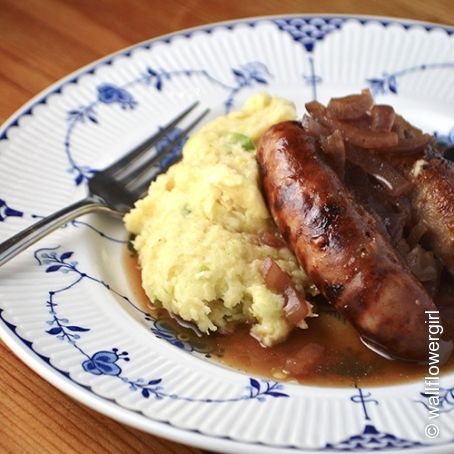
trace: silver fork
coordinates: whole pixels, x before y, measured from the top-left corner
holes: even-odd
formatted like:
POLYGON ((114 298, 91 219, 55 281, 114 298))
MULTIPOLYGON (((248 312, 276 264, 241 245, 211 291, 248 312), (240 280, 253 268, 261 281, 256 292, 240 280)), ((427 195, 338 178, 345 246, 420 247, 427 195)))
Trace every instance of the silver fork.
POLYGON ((209 110, 205 110, 173 139, 165 147, 160 153, 147 156, 150 150, 185 118, 199 103, 195 102, 162 129, 121 158, 102 171, 94 175, 88 182, 88 196, 44 218, 0 244, 0 267, 28 247, 59 227, 80 216, 96 210, 108 212, 120 216, 126 214, 137 199, 143 196, 149 184, 159 173, 167 168, 178 159, 170 154, 177 144, 205 117, 209 110))

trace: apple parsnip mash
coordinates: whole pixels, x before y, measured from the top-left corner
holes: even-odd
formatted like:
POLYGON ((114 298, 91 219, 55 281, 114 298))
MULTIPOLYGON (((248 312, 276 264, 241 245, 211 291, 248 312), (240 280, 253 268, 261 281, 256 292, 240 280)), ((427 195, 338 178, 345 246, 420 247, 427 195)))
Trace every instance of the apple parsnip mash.
POLYGON ((291 276, 296 288, 303 292, 308 280, 288 248, 270 247, 259 240, 264 232, 276 232, 274 225, 259 188, 259 177, 255 154, 257 142, 261 134, 274 124, 282 121, 295 119, 295 108, 287 101, 261 93, 250 98, 241 110, 216 119, 190 138, 184 146, 182 161, 172 167, 153 182, 146 197, 138 201, 130 213, 124 217, 127 230, 136 236, 133 244, 138 254, 141 268, 143 289, 152 301, 184 319, 194 323, 204 332, 228 330, 234 323, 247 322, 251 327, 251 334, 267 347, 285 339, 291 328, 283 313, 284 297, 267 289, 259 268, 266 258, 270 257, 291 276))

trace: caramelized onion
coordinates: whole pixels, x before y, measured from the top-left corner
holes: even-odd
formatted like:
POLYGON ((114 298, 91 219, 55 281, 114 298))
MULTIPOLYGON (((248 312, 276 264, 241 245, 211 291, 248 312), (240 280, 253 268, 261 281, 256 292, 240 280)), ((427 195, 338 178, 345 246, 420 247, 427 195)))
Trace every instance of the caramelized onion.
POLYGON ((308 112, 310 114, 319 122, 325 126, 326 120, 324 123, 323 119, 325 118, 326 114, 326 108, 319 102, 315 100, 305 104, 306 109, 308 112))
POLYGON ((284 295, 287 288, 293 284, 288 274, 282 270, 276 262, 271 258, 267 257, 261 265, 260 270, 263 277, 266 285, 268 289, 275 293, 279 294, 284 295))
POLYGON ((336 130, 341 131, 344 140, 357 147, 374 150, 378 152, 410 154, 423 151, 432 141, 432 137, 428 134, 424 134, 401 117, 395 114, 394 110, 391 106, 383 105, 376 105, 372 107, 363 91, 362 95, 352 95, 345 98, 335 98, 331 100, 327 108, 315 100, 305 105, 311 116, 303 118, 303 125, 310 134, 321 136, 325 136, 336 130), (352 107, 355 113, 351 116, 338 114, 344 102, 346 111, 352 107), (357 106, 355 99, 362 99, 363 108, 354 110, 352 106, 357 106), (371 109, 370 115, 366 112, 371 109))
POLYGON ((329 129, 328 129, 317 121, 317 120, 307 115, 304 115, 302 120, 302 124, 305 130, 310 134, 317 137, 330 135, 330 133, 329 129))
POLYGON ((345 124, 354 126, 357 128, 365 130, 370 130, 371 128, 371 118, 370 114, 365 114, 363 115, 357 119, 353 120, 343 121, 345 124))
POLYGON ((345 147, 342 135, 338 129, 334 133, 326 137, 320 137, 320 141, 321 147, 325 154, 328 160, 330 165, 340 178, 343 179, 345 174, 345 147))
MULTIPOLYGON (((380 183, 358 166, 354 165, 347 165, 346 172, 345 182, 348 189, 352 191, 356 199, 371 215, 375 217, 378 226, 384 234, 388 236, 394 247, 398 247, 403 236, 403 230, 406 225, 410 224, 411 220, 411 211, 408 203, 408 199, 404 196, 398 198, 392 197, 380 183)), ((407 246, 402 255, 404 258, 409 251, 407 246)))
POLYGON ((401 116, 396 114, 395 117, 394 124, 392 130, 396 132, 399 138, 400 139, 404 139, 416 137, 423 135, 421 130, 415 127, 408 122, 401 116))
POLYGON ((369 89, 364 89, 361 93, 338 98, 332 98, 329 102, 327 109, 328 114, 333 117, 340 120, 351 120, 359 118, 371 109, 373 105, 373 99, 369 89))
POLYGON ((403 138, 399 139, 398 144, 383 150, 377 149, 377 152, 383 151, 388 153, 399 154, 410 154, 423 152, 424 150, 433 140, 432 136, 428 134, 423 134, 417 137, 403 138))
POLYGON ((389 148, 398 144, 398 137, 396 133, 392 132, 385 132, 362 129, 344 122, 336 121, 333 126, 341 131, 345 140, 358 147, 369 149, 389 148))
POLYGON ((292 325, 296 326, 309 315, 310 309, 305 299, 300 296, 294 287, 290 286, 285 290, 285 295, 286 303, 284 307, 284 311, 287 321, 292 325))
POLYGON ((306 104, 306 108, 311 115, 320 123, 331 131, 338 130, 342 133, 344 140, 358 147, 369 149, 389 148, 398 145, 398 135, 394 132, 389 132, 375 131, 368 129, 363 129, 345 121, 341 121, 326 115, 326 108, 315 100, 306 104))
MULTIPOLYGON (((330 149, 329 141, 335 143, 337 148, 340 149, 340 134, 343 140, 349 143, 346 158, 382 183, 392 196, 396 197, 406 193, 412 188, 411 183, 389 164, 368 151, 372 149, 378 152, 384 151, 403 152, 427 145, 427 137, 421 138, 421 133, 417 139, 405 138, 400 139, 396 131, 371 130, 373 129, 358 126, 353 122, 340 121, 329 116, 326 108, 316 100, 306 104, 306 108, 316 123, 330 130, 333 135, 336 130, 336 135, 329 139, 321 138, 321 145, 325 152, 330 149), (363 151, 357 148, 368 149, 363 151)), ((383 113, 384 109, 379 106, 375 116, 378 127, 378 118, 385 115, 392 116, 393 112, 383 113)), ((407 123, 400 116, 394 116, 398 126, 407 127, 407 123)), ((357 120, 358 124, 363 123, 364 112, 357 120)), ((417 132, 416 128, 409 127, 412 135, 417 132)))
POLYGON ((296 289, 289 275, 279 267, 279 266, 272 258, 267 257, 261 265, 260 270, 265 282, 266 287, 273 292, 281 295, 285 297, 284 313, 289 324, 296 326, 300 324, 307 316, 312 315, 312 307, 296 289))
POLYGON ((409 267, 413 274, 422 282, 430 282, 437 281, 439 276, 439 272, 435 257, 431 251, 427 251, 422 248, 417 244, 407 255, 406 260, 409 267))
POLYGON ((386 228, 392 241, 392 244, 395 245, 400 242, 403 236, 403 230, 408 219, 406 215, 403 211, 399 211, 391 214, 385 218, 385 222, 386 228))
POLYGON ((410 248, 407 242, 402 237, 395 245, 397 251, 400 255, 405 262, 407 256, 410 251, 410 248))
POLYGON ((420 220, 411 230, 407 238, 407 241, 411 248, 415 247, 419 242, 420 242, 421 238, 425 235, 428 230, 428 227, 424 220, 420 220))
POLYGON ((371 110, 371 129, 377 131, 382 131, 387 132, 391 131, 395 118, 395 114, 394 110, 391 106, 387 105, 374 105, 371 110))
POLYGON ((354 164, 359 166, 366 172, 378 180, 393 197, 398 197, 408 192, 412 187, 411 183, 407 180, 387 162, 380 159, 372 153, 368 153, 357 149, 354 147, 349 147, 347 150, 347 159, 354 164))
POLYGON ((264 245, 279 249, 280 248, 285 247, 285 243, 282 238, 279 237, 272 233, 273 232, 263 231, 265 232, 260 232, 258 235, 259 242, 264 245))

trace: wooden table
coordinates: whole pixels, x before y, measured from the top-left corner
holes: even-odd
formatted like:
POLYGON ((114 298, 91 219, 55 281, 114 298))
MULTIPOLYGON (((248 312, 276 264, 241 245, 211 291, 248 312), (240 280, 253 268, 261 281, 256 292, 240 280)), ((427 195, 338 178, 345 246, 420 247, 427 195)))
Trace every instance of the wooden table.
MULTIPOLYGON (((0 0, 0 124, 31 97, 50 84, 87 63, 132 44, 158 35, 209 22, 258 15, 293 13, 343 13, 370 14, 403 17, 454 25, 454 11, 451 0, 368 0, 319 0, 315 2, 308 0, 234 0, 64 0, 0 0)), ((122 453, 139 452, 162 453, 201 453, 199 449, 187 447, 149 435, 122 425, 86 408, 55 389, 24 365, 0 342, 0 452, 99 452, 122 453), (48 402, 54 402, 51 409, 48 402)))

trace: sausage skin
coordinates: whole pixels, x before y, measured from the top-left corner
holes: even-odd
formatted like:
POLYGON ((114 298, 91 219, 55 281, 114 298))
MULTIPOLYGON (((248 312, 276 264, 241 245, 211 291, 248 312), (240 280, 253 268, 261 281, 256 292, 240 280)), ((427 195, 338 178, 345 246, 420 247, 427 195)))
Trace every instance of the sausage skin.
POLYGON ((425 151, 424 156, 413 160, 405 159, 390 159, 390 163, 406 176, 413 186, 410 196, 410 200, 414 218, 425 222, 428 228, 428 232, 424 237, 431 249, 442 261, 452 276, 454 276, 454 164, 444 158, 429 146, 425 151))
POLYGON ((427 361, 428 351, 427 311, 436 311, 435 305, 423 287, 405 266, 389 243, 381 233, 373 217, 360 205, 356 202, 332 169, 323 161, 315 138, 305 133, 301 125, 296 122, 283 122, 272 127, 262 136, 257 155, 264 193, 274 219, 280 231, 293 250, 300 264, 323 295, 348 319, 363 338, 393 357, 410 360, 427 361))

